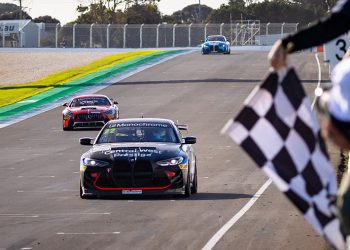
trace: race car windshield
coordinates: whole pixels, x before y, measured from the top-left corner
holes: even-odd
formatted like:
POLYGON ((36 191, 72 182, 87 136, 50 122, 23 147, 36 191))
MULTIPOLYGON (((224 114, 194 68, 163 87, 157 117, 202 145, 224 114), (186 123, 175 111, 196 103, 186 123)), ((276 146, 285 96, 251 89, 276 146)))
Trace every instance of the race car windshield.
POLYGON ((89 106, 109 106, 111 105, 108 99, 103 97, 86 97, 84 98, 79 98, 73 99, 70 105, 70 107, 74 107, 89 106))
MULTIPOLYGON (((178 137, 175 133, 171 125, 157 123, 152 125, 143 123, 144 126, 127 126, 130 124, 111 124, 105 127, 97 141, 97 144, 104 143, 112 143, 135 142, 158 142, 175 143, 179 143, 178 137)), ((139 123, 135 125, 140 125, 139 123)))
POLYGON ((224 43, 225 39, 225 38, 221 36, 210 36, 210 38, 209 36, 207 40, 210 41, 223 41, 224 43))

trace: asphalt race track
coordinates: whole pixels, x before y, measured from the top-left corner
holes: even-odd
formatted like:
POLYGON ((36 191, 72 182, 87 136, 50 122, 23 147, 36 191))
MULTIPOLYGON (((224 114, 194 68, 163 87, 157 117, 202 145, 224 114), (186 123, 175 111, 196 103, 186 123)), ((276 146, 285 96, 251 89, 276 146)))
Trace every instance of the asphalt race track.
MULTIPOLYGON (((197 136, 196 152, 198 161, 199 193, 188 199, 167 197, 83 200, 79 198, 79 157, 88 147, 79 145, 79 137, 94 137, 98 131, 62 131, 60 107, 16 124, 0 129, 0 249, 194 249, 201 249, 216 232, 247 203, 266 181, 262 173, 244 153, 228 138, 219 134, 226 121, 238 112, 244 100, 253 88, 267 73, 266 52, 234 52, 230 55, 202 55, 198 52, 181 56, 134 75, 99 92, 114 98, 120 103, 121 117, 158 117, 169 118, 189 125, 189 134, 197 136)), ((227 233, 213 249, 327 249, 325 242, 306 222, 299 213, 272 184, 254 205, 227 233)), ((317 66, 313 53, 294 55, 292 60, 302 79, 307 80, 306 87, 310 94, 317 82, 317 66)))

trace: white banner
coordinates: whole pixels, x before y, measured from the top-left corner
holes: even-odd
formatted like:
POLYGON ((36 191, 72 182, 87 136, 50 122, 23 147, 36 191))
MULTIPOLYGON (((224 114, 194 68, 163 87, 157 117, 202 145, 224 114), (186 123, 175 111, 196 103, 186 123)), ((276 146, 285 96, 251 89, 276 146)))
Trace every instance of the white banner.
POLYGON ((6 36, 7 35, 14 33, 18 33, 19 31, 19 24, 17 23, 12 24, 0 23, 0 34, 1 36, 4 32, 6 36))

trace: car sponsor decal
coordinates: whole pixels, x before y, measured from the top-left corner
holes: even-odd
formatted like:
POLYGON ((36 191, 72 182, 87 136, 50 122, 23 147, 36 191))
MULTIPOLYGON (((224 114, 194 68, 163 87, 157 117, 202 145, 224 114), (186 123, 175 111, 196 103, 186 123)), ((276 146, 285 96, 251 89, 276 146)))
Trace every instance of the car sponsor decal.
POLYGON ((165 123, 159 123, 141 122, 133 122, 131 123, 113 123, 109 125, 109 128, 115 128, 132 127, 155 127, 166 128, 170 127, 170 125, 165 123))
POLYGON ((136 148, 132 149, 119 149, 107 150, 103 152, 106 155, 111 155, 114 157, 135 157, 133 156, 140 157, 151 157, 153 153, 154 154, 160 154, 163 152, 161 151, 156 149, 150 148, 136 148))
POLYGON ((82 172, 86 170, 87 168, 87 166, 81 165, 80 167, 80 171, 82 171, 82 172))

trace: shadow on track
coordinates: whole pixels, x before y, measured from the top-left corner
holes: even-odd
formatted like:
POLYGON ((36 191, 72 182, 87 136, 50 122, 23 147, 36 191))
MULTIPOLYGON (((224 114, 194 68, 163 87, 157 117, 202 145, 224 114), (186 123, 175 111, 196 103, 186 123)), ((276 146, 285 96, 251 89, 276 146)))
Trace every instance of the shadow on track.
POLYGON ((249 199, 253 197, 253 195, 249 194, 226 193, 198 193, 193 195, 188 198, 186 198, 180 195, 173 195, 151 196, 139 196, 135 195, 131 196, 124 196, 120 197, 112 196, 90 197, 86 200, 93 200, 97 199, 106 200, 123 200, 146 201, 154 201, 169 200, 190 201, 217 200, 226 200, 245 199, 249 199))
MULTIPOLYGON (((260 83, 263 79, 226 79, 214 78, 212 79, 202 79, 182 80, 178 80, 156 81, 142 81, 126 82, 106 83, 82 84, 76 85, 67 83, 62 85, 58 84, 46 85, 35 85, 25 86, 18 85, 4 86, 0 86, 0 90, 22 89, 29 88, 49 88, 47 87, 61 88, 72 87, 70 88, 85 86, 85 87, 90 86, 103 86, 118 85, 122 86, 127 85, 131 85, 162 84, 171 84, 194 83, 255 83, 253 84, 260 83)), ((303 83, 318 83, 318 80, 302 80, 303 83)), ((328 81, 322 79, 321 83, 327 83, 328 81)))

